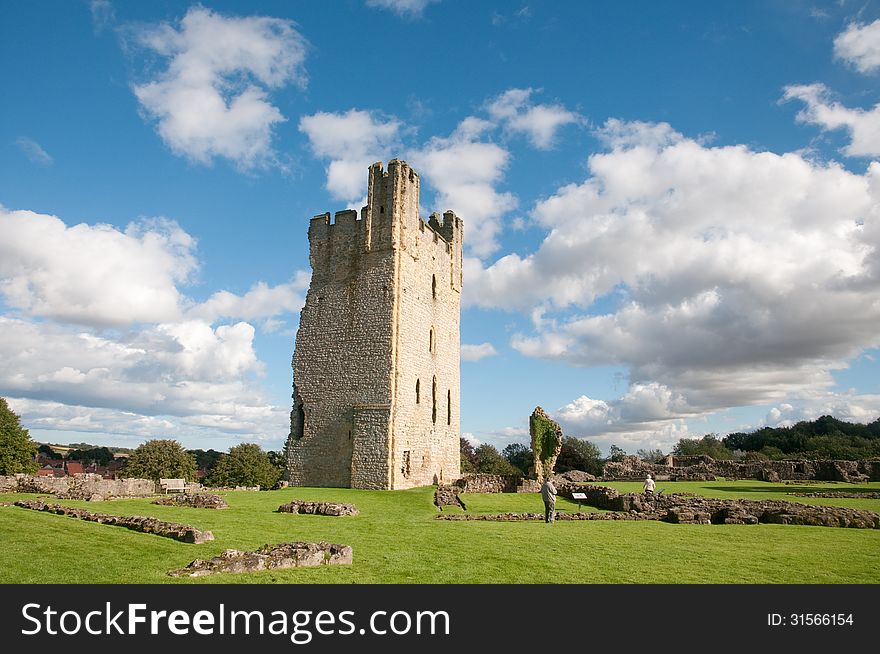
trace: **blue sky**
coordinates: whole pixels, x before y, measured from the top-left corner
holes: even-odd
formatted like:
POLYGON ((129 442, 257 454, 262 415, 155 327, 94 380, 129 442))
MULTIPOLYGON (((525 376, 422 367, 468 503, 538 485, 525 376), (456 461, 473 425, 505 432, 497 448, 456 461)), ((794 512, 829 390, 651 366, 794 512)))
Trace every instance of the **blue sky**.
POLYGON ((423 211, 454 209, 466 222, 466 258, 462 340, 462 431, 476 443, 527 442, 527 416, 540 404, 572 434, 601 445, 669 450, 679 438, 783 424, 827 414, 864 423, 880 416, 880 10, 878 2, 599 3, 469 2, 453 0, 341 0, 337 2, 119 2, 86 0, 0 4, 0 69, 5 89, 0 115, 0 390, 37 440, 133 445, 151 437, 175 437, 189 447, 225 449, 245 440, 278 450, 287 435, 294 333, 309 277, 306 231, 310 216, 363 204, 368 164, 401 156, 421 173, 423 211))

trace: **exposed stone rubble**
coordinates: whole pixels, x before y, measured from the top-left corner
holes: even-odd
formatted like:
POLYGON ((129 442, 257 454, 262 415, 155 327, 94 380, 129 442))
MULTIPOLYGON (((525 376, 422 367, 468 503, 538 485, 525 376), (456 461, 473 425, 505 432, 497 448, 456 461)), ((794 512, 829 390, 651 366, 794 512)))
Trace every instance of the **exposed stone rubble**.
POLYGON ((228 508, 228 504, 221 495, 199 493, 201 494, 182 494, 167 496, 154 500, 152 504, 159 505, 180 506, 196 508, 217 509, 224 509, 228 508))
POLYGON ((199 544, 215 539, 211 531, 203 531, 191 526, 177 523, 166 522, 152 517, 140 516, 121 516, 89 512, 84 509, 48 503, 38 500, 23 500, 15 502, 15 506, 23 508, 63 515, 102 524, 121 526, 139 532, 153 534, 189 543, 199 544))
POLYGON ((183 568, 171 571, 167 574, 175 577, 186 576, 195 577, 221 573, 236 573, 302 567, 317 567, 323 565, 350 565, 354 557, 351 546, 322 542, 318 543, 292 542, 273 545, 266 545, 253 552, 240 551, 231 549, 225 551, 221 554, 208 560, 197 559, 183 568))
POLYGON ((434 498, 434 504, 442 511, 444 506, 457 506, 466 511, 466 507, 460 496, 461 489, 456 486, 439 485, 435 491, 434 498))
POLYGON ((515 492, 518 486, 522 480, 522 476, 512 475, 500 475, 484 473, 469 473, 462 476, 454 482, 459 491, 465 493, 492 493, 515 492))
POLYGON ((687 480, 714 480, 717 476, 729 479, 755 479, 771 482, 786 480, 815 480, 857 483, 868 481, 880 481, 880 460, 847 461, 843 460, 822 460, 738 461, 716 460, 706 455, 688 456, 668 456, 665 464, 654 464, 643 461, 637 456, 629 455, 619 462, 608 462, 603 468, 603 478, 607 480, 616 479, 643 479, 648 472, 656 479, 676 481, 687 480))
POLYGON ((328 516, 355 516, 359 514, 358 510, 355 505, 331 502, 311 502, 299 500, 295 500, 278 507, 277 512, 286 513, 323 515, 328 516))
POLYGON ((605 510, 642 514, 652 519, 675 523, 747 524, 767 523, 862 528, 880 528, 880 515, 874 512, 834 506, 817 506, 778 500, 712 499, 683 494, 660 495, 653 497, 639 493, 620 494, 608 487, 570 484, 558 487, 559 495, 572 499, 572 492, 583 492, 587 497, 579 502, 605 510))
POLYGON ((790 495, 804 497, 837 498, 871 499, 880 499, 880 492, 858 492, 836 491, 829 491, 827 492, 815 492, 805 493, 799 492, 787 493, 790 495))
POLYGON ((594 475, 580 470, 571 470, 552 476, 553 483, 571 482, 577 483, 594 482, 598 479, 594 475))
MULTIPOLYGON (((544 521, 545 517, 543 513, 504 513, 502 514, 442 514, 435 516, 436 520, 459 521, 489 521, 498 522, 521 521, 544 521)), ((578 512, 572 513, 556 512, 556 520, 563 521, 598 520, 627 521, 656 519, 650 514, 610 512, 606 513, 586 512, 578 512)))
POLYGON ((59 499, 98 500, 117 498, 146 497, 154 495, 156 491, 156 485, 153 480, 137 479, 104 479, 101 475, 90 473, 80 473, 66 477, 44 477, 22 474, 7 476, 0 476, 0 492, 38 493, 55 495, 59 499))

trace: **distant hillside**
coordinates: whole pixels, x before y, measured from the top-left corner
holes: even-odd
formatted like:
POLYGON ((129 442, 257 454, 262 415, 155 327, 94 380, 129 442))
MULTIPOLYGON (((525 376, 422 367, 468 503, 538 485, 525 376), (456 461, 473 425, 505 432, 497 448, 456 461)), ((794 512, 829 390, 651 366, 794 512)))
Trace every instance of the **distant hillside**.
POLYGON ((67 445, 52 443, 47 443, 35 441, 38 445, 46 445, 61 454, 66 456, 71 450, 93 450, 103 448, 107 449, 114 454, 126 455, 130 454, 135 450, 128 448, 109 446, 102 446, 86 443, 72 443, 67 445))

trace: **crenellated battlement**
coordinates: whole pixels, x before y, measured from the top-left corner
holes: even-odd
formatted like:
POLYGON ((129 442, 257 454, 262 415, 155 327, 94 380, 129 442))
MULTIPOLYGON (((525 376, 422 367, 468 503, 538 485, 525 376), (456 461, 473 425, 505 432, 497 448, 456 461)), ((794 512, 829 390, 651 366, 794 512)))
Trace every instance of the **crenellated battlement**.
POLYGON ((460 261, 456 267, 460 268, 463 221, 450 210, 442 214, 432 213, 426 222, 419 215, 420 176, 404 161, 392 158, 386 169, 380 161, 369 166, 367 204, 358 212, 351 209, 336 212, 332 218, 329 212, 317 215, 311 219, 309 228, 310 258, 313 269, 319 274, 325 267, 336 266, 332 261, 340 257, 350 258, 370 252, 397 249, 414 252, 423 248, 430 248, 433 241, 437 251, 431 254, 435 256, 443 253, 460 261))

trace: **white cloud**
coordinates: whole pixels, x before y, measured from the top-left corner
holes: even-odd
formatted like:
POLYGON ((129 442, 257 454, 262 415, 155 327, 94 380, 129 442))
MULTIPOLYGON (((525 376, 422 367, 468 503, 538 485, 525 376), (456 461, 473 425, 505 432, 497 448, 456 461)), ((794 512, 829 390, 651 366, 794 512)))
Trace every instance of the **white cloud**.
POLYGON ((565 186, 533 208, 532 220, 549 231, 538 250, 526 256, 508 255, 485 268, 473 258, 466 262, 466 300, 473 305, 535 313, 533 332, 514 335, 510 344, 524 354, 579 366, 618 365, 627 368, 634 388, 664 389, 672 395, 658 404, 669 409, 651 416, 643 394, 636 413, 635 398, 625 397, 587 408, 620 426, 673 421, 730 407, 786 401, 788 396, 830 388, 834 382, 831 372, 864 349, 880 344, 880 177, 880 163, 871 163, 864 175, 853 174, 838 165, 810 162, 798 155, 753 151, 744 146, 709 147, 670 131, 668 126, 624 125, 610 124, 609 150, 589 157, 590 176, 582 183, 565 186))
POLYGON ((491 123, 470 116, 461 123, 449 138, 434 137, 420 149, 409 152, 407 158, 420 173, 438 191, 434 204, 440 212, 452 208, 465 222, 465 245, 475 256, 484 257, 497 250, 502 215, 516 206, 517 201, 513 193, 497 191, 495 187, 502 180, 504 171, 509 163, 510 153, 498 145, 480 139, 484 132, 491 127, 491 123))
POLYGON ((217 157, 227 158, 244 170, 278 163, 271 143, 273 127, 285 119, 280 110, 268 101, 267 89, 277 88, 289 82, 304 85, 306 77, 302 66, 306 51, 306 42, 296 29, 292 21, 268 17, 226 17, 200 6, 190 8, 178 29, 166 23, 136 32, 139 43, 168 60, 168 68, 155 79, 132 87, 147 116, 158 120, 158 133, 173 152, 200 163, 208 163, 217 157))
POLYGON ((94 32, 99 34, 115 23, 115 10, 112 4, 109 0, 90 0, 89 7, 92 18, 94 32))
POLYGON ((53 158, 34 140, 24 136, 21 136, 16 139, 16 144, 24 155, 32 162, 44 166, 50 166, 53 162, 53 158))
POLYGON ((822 84, 818 84, 789 86, 785 88, 784 100, 796 99, 803 101, 807 106, 797 114, 797 121, 818 125, 825 130, 845 129, 849 132, 850 142, 843 150, 844 154, 851 156, 864 156, 871 157, 880 155, 880 103, 870 110, 848 108, 831 99, 829 90, 822 84))
POLYGON ((583 119, 577 114, 567 110, 562 105, 530 104, 529 100, 534 90, 512 88, 500 95, 488 104, 488 112, 493 119, 502 123, 509 132, 526 134, 534 147, 545 151, 553 146, 557 130, 565 125, 582 123, 583 119))
POLYGON ((261 281, 257 283, 244 295, 240 296, 224 290, 215 293, 205 302, 195 306, 186 313, 188 317, 202 320, 211 324, 222 318, 238 318, 250 321, 265 320, 269 326, 268 331, 273 331, 282 325, 273 318, 279 315, 298 312, 304 304, 303 294, 308 288, 311 276, 304 271, 298 271, 290 282, 272 287, 261 281))
POLYGON ((460 355, 462 360, 473 362, 478 361, 484 358, 497 355, 497 351, 491 343, 486 342, 481 344, 461 344, 461 351, 460 355))
POLYGON ((421 16, 425 8, 430 4, 440 2, 440 0, 366 0, 367 6, 376 8, 389 10, 401 16, 409 18, 413 18, 421 16))
POLYGON ((298 129, 307 135, 313 153, 320 158, 331 160, 327 170, 327 188, 334 197, 352 203, 364 197, 366 189, 368 167, 374 162, 386 159, 394 147, 398 146, 401 123, 394 119, 384 119, 372 115, 366 111, 352 109, 344 113, 331 113, 321 112, 301 118, 298 129))
POLYGON ((834 52, 835 56, 853 65, 862 73, 870 73, 880 69, 880 18, 869 24, 851 23, 846 30, 836 37, 834 43, 834 52))
POLYGON ((69 228, 58 217, 26 211, 10 211, 0 206, 0 230, 5 236, 0 242, 0 291, 7 305, 31 315, 96 326, 120 326, 138 322, 155 322, 173 320, 179 316, 183 298, 175 285, 187 280, 196 269, 195 241, 172 220, 155 220, 129 224, 124 232, 108 225, 77 225, 69 228))

